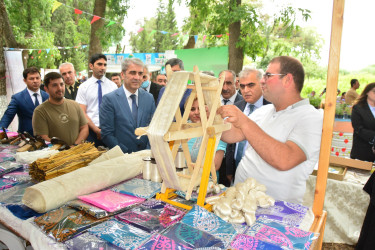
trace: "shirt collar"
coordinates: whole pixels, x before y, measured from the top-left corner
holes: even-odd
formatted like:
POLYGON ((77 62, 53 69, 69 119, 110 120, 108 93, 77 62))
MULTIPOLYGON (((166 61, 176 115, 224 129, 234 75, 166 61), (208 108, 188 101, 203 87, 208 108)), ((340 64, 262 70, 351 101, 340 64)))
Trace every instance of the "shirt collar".
MULTIPOLYGON (((134 93, 132 93, 126 89, 124 84, 123 83, 122 87, 124 91, 127 98, 128 98, 134 93)), ((138 97, 138 88, 134 94, 138 97)))
MULTIPOLYGON (((236 96, 237 98, 238 93, 239 92, 235 91, 235 94, 228 99, 229 100, 234 104, 235 102, 236 96)), ((222 94, 221 96, 221 101, 225 99, 226 98, 223 98, 222 94)))
POLYGON ((31 97, 32 96, 33 96, 34 93, 38 93, 38 95, 41 95, 40 90, 40 88, 35 92, 27 88, 27 90, 31 97))

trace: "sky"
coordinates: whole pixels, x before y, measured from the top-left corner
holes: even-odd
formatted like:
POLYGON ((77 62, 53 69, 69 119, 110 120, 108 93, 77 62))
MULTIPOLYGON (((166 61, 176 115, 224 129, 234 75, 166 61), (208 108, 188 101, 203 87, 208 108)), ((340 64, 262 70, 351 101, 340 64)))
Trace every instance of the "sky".
MULTIPOLYGON (((375 50, 374 48, 375 34, 372 29, 374 22, 372 18, 375 8, 375 0, 346 0, 345 3, 343 28, 341 46, 340 69, 353 70, 358 70, 370 65, 375 64, 375 50)), ((311 10, 311 14, 312 18, 306 23, 300 23, 301 26, 317 27, 317 32, 321 34, 325 42, 321 52, 321 57, 320 64, 324 66, 328 65, 332 12, 333 0, 265 0, 264 3, 267 10, 277 10, 277 5, 289 3, 298 8, 305 8, 311 10)), ((158 4, 158 0, 147 0, 147 7, 145 8, 145 1, 131 0, 127 18, 125 19, 124 26, 126 30, 125 44, 128 46, 129 32, 136 32, 140 27, 136 25, 136 21, 155 16, 158 4)), ((184 17, 185 19, 190 15, 187 7, 175 4, 175 10, 178 26, 182 26, 184 17)))

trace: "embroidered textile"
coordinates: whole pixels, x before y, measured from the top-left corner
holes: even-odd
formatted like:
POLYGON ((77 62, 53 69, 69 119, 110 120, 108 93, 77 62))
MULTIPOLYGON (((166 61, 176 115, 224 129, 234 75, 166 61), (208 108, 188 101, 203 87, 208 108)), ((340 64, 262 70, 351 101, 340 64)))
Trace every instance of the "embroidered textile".
POLYGON ((89 229, 89 231, 102 239, 107 241, 121 248, 126 249, 134 249, 141 245, 141 243, 148 239, 151 235, 139 229, 125 223, 112 219, 105 222, 94 227, 89 229))
POLYGON ((60 242, 62 242, 68 239, 92 226, 105 221, 105 219, 97 219, 81 211, 77 211, 71 208, 61 207, 50 211, 41 216, 34 219, 34 221, 41 229, 43 231, 49 236, 60 242))
POLYGON ((182 222, 188 225, 201 230, 205 232, 209 233, 217 238, 221 239, 222 241, 226 243, 226 247, 231 242, 234 237, 238 232, 235 229, 231 223, 226 222, 216 215, 197 205, 195 205, 184 217, 181 221, 182 222))
POLYGON ((274 206, 269 207, 265 208, 258 207, 256 211, 256 219, 260 218, 258 217, 271 219, 282 223, 282 224, 294 227, 299 227, 309 209, 309 208, 299 204, 290 203, 285 201, 276 201, 274 206))
POLYGON ((157 234, 152 235, 152 237, 140 246, 137 250, 176 250, 193 249, 189 247, 188 246, 177 243, 175 241, 164 236, 156 233, 157 234))
POLYGON ((150 233, 159 232, 176 223, 185 215, 185 212, 171 205, 165 203, 161 201, 150 199, 145 202, 139 206, 132 208, 132 209, 118 215, 116 218, 120 220, 130 224, 145 231, 150 233))
POLYGON ((261 240, 269 242, 280 246, 285 248, 296 249, 310 249, 313 240, 316 239, 316 235, 313 233, 304 231, 295 227, 285 226, 277 222, 267 219, 258 219, 254 224, 244 231, 244 234, 255 237, 261 240))
POLYGON ((86 232, 65 242, 64 244, 66 245, 69 250, 89 250, 93 249, 108 250, 118 250, 122 249, 106 241, 101 239, 94 235, 90 233, 86 232))
POLYGON ((25 192, 25 189, 30 186, 34 185, 34 183, 30 182, 25 182, 27 183, 22 183, 7 189, 1 190, 0 191, 0 204, 22 204, 22 198, 25 192))
POLYGON ((8 179, 0 178, 0 190, 7 189, 12 187, 18 184, 18 182, 14 181, 8 179))
POLYGON ((132 179, 116 186, 111 189, 113 191, 138 197, 148 199, 154 197, 157 193, 161 191, 161 183, 154 182, 142 179, 136 178, 132 179))
POLYGON ((231 244, 230 243, 231 248, 239 250, 281 250, 282 248, 276 245, 274 245, 270 243, 262 241, 254 237, 242 234, 238 234, 234 239, 231 244))
POLYGON ((192 227, 183 223, 178 223, 173 226, 161 234, 171 239, 180 244, 188 246, 194 249, 204 247, 215 247, 224 248, 225 246, 223 241, 217 238, 210 234, 200 230, 192 227))

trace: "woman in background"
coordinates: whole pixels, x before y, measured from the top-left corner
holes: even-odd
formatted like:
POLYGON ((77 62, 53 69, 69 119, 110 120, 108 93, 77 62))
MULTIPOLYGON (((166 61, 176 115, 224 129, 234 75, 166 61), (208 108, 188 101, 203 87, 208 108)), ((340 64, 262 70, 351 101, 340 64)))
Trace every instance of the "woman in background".
POLYGON ((357 159, 365 161, 374 162, 375 160, 374 146, 375 128, 375 83, 371 83, 366 86, 361 94, 354 104, 353 107, 351 118, 352 125, 354 130, 353 137, 353 143, 350 158, 357 159))
MULTIPOLYGON (((198 138, 193 138, 188 141, 188 145, 191 156, 191 158, 192 162, 196 162, 196 161, 201 143, 202 139, 202 137, 196 137, 198 138)), ((221 165, 224 155, 226 148, 226 143, 225 143, 220 140, 218 145, 216 149, 216 152, 214 160, 216 172, 218 176, 218 171, 221 165)), ((193 102, 190 113, 189 114, 189 120, 193 123, 201 123, 201 120, 199 110, 198 101, 196 98, 193 102)), ((208 108, 206 106, 206 111, 208 117, 209 115, 208 108)), ((219 179, 219 176, 216 177, 219 179)))

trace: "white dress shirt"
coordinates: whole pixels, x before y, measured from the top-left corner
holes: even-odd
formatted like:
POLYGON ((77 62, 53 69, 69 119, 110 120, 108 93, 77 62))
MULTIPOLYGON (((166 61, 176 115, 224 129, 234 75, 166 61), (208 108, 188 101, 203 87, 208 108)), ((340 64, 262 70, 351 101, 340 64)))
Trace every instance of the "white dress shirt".
MULTIPOLYGON (((100 127, 99 120, 98 94, 98 82, 97 84, 98 79, 93 76, 88 79, 88 80, 84 82, 79 86, 78 91, 76 98, 76 101, 80 104, 86 105, 86 112, 88 116, 96 126, 100 127)), ((102 93, 103 96, 117 89, 118 88, 116 84, 108 79, 104 75, 101 79, 102 93)))
POLYGON ((35 106, 35 100, 34 93, 35 93, 39 94, 37 96, 37 98, 39 102, 39 104, 42 104, 43 102, 40 90, 39 88, 37 92, 34 92, 27 88, 27 90, 30 96, 32 101, 33 101, 33 102, 35 106))
MULTIPOLYGON (((133 102, 130 96, 134 93, 129 92, 125 87, 125 85, 121 86, 123 87, 125 94, 127 98, 128 103, 131 111, 132 111, 132 102, 133 102)), ((134 94, 136 95, 136 104, 138 108, 138 88, 134 94)))
POLYGON ((225 98, 224 99, 222 95, 220 96, 221 100, 221 104, 222 106, 225 105, 233 105, 238 94, 237 90, 236 90, 234 95, 227 100, 230 100, 226 103, 228 104, 224 104, 224 101, 223 101, 225 98))

